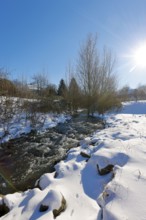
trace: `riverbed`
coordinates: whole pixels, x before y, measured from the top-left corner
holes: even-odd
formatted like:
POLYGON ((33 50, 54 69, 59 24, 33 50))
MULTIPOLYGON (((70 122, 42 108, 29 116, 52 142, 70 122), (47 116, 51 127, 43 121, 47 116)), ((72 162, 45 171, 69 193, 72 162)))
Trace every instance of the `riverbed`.
POLYGON ((71 120, 69 120, 64 123, 59 123, 56 127, 49 129, 42 133, 31 133, 28 135, 24 135, 20 138, 14 139, 0 146, 0 194, 5 194, 12 193, 16 191, 23 191, 34 187, 36 181, 42 174, 55 171, 53 166, 58 162, 66 157, 67 152, 70 148, 77 147, 84 138, 92 134, 96 131, 104 128, 104 124, 98 118, 92 117, 88 118, 84 115, 79 115, 73 116, 71 120))

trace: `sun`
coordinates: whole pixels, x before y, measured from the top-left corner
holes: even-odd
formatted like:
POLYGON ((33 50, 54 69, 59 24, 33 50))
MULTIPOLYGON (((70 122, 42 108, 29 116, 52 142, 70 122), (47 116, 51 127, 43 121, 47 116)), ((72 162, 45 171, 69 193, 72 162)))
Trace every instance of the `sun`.
POLYGON ((139 48, 136 49, 133 58, 134 56, 134 60, 136 67, 146 68, 146 44, 141 45, 139 48))

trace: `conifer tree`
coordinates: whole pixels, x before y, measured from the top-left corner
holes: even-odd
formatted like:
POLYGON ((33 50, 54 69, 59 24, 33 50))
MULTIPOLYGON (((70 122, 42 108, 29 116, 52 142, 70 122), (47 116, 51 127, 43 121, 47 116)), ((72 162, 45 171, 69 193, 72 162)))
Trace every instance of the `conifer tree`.
POLYGON ((80 100, 80 89, 75 78, 73 76, 71 80, 72 81, 70 81, 68 94, 69 100, 71 107, 71 109, 74 110, 72 111, 77 110, 78 106, 79 108, 80 100))
POLYGON ((63 79, 61 79, 59 85, 57 93, 58 95, 63 97, 66 98, 67 92, 67 87, 63 79))

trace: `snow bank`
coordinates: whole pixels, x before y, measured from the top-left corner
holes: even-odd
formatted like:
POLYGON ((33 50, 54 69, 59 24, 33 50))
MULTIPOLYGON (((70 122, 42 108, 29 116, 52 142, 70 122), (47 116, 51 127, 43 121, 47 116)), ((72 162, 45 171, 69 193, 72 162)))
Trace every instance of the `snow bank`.
MULTIPOLYGON (((20 115, 19 116, 19 120, 16 114, 10 123, 9 122, 8 128, 7 135, 4 135, 4 128, 1 124, 0 127, 0 142, 6 142, 10 140, 11 139, 17 138, 21 136, 23 134, 27 134, 31 132, 32 128, 32 126, 29 120, 26 120, 26 115, 24 114, 20 115)), ((58 115, 51 113, 47 113, 49 114, 45 114, 42 119, 42 126, 36 124, 36 130, 39 132, 43 132, 47 129, 54 127, 59 123, 64 123, 65 121, 70 119, 70 116, 62 114, 58 115), (45 121, 44 119, 45 116, 45 121)))

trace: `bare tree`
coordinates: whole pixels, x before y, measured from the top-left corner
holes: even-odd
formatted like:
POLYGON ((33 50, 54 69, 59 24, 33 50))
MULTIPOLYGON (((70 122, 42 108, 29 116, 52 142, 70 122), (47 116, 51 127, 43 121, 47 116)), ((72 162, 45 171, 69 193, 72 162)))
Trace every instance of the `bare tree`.
POLYGON ((20 121, 21 107, 21 101, 18 97, 17 99, 9 96, 3 96, 1 97, 0 98, 0 113, 1 111, 0 118, 0 125, 3 129, 3 133, 2 138, 7 135, 8 135, 11 127, 13 127, 13 123, 18 123, 20 121))
POLYGON ((16 90, 17 90, 13 82, 10 80, 8 78, 9 73, 4 69, 2 68, 0 68, 0 95, 7 95, 12 96, 16 95, 16 90))
POLYGON ((44 91, 45 92, 45 96, 50 98, 50 97, 54 98, 53 97, 57 96, 57 89, 56 85, 52 84, 48 84, 48 85, 44 91))
POLYGON ((27 81, 24 79, 20 80, 14 80, 13 82, 16 88, 17 92, 17 97, 22 98, 26 98, 31 99, 29 98, 34 98, 34 95, 28 85, 27 81))
POLYGON ((114 73, 115 63, 115 59, 112 55, 111 51, 109 49, 105 48, 103 50, 103 56, 101 60, 101 62, 98 73, 99 77, 98 78, 98 88, 100 93, 108 92, 111 91, 115 91, 117 88, 117 79, 115 74, 114 73))
MULTIPOLYGON (((85 42, 80 49, 79 54, 79 58, 77 64, 77 73, 78 79, 82 89, 83 93, 84 106, 87 108, 88 115, 92 113, 93 114, 95 110, 100 111, 99 109, 101 109, 101 104, 102 106, 105 99, 105 103, 108 98, 109 98, 116 95, 117 81, 116 74, 115 76, 114 70, 115 64, 115 60, 111 53, 109 49, 104 48, 103 52, 103 56, 100 56, 99 52, 97 50, 97 37, 96 35, 94 36, 90 34, 87 38, 85 42), (102 100, 102 102, 98 100, 101 99, 101 96, 103 96, 102 100)), ((102 108, 102 112, 108 110, 112 107, 111 103, 114 103, 110 101, 110 105, 106 105, 106 108, 102 108)), ((115 101, 117 100, 116 98, 115 101)), ((115 102, 114 105, 115 107, 115 102)))
POLYGON ((0 78, 3 79, 8 79, 9 73, 5 68, 0 68, 0 78))
POLYGON ((135 99, 138 98, 136 99, 142 100, 146 100, 146 85, 140 85, 136 88, 138 89, 135 89, 135 94, 134 92, 135 98, 135 99))
POLYGON ((85 102, 84 102, 86 109, 87 107, 88 115, 92 112, 92 106, 93 104, 96 100, 97 96, 97 92, 98 88, 97 87, 98 83, 98 79, 99 73, 98 75, 99 67, 99 57, 97 51, 96 44, 97 46, 97 39, 96 35, 95 37, 90 34, 85 42, 81 47, 79 53, 79 57, 77 65, 77 78, 78 76, 79 83, 83 92, 85 102))
POLYGON ((100 114, 103 114, 107 111, 113 108, 120 108, 121 106, 120 102, 118 98, 117 91, 117 77, 114 71, 115 67, 115 56, 114 58, 110 50, 106 48, 104 48, 103 51, 103 57, 101 58, 100 71, 97 73, 99 74, 98 81, 98 98, 97 102, 96 109, 100 114))
POLYGON ((42 95, 43 94, 43 90, 48 86, 48 78, 46 74, 42 73, 37 73, 39 74, 36 74, 33 76, 34 84, 36 87, 38 94, 38 95, 42 95))
POLYGON ((124 86, 120 89, 118 93, 119 93, 119 97, 121 100, 122 101, 129 101, 130 99, 130 87, 127 85, 124 86))

